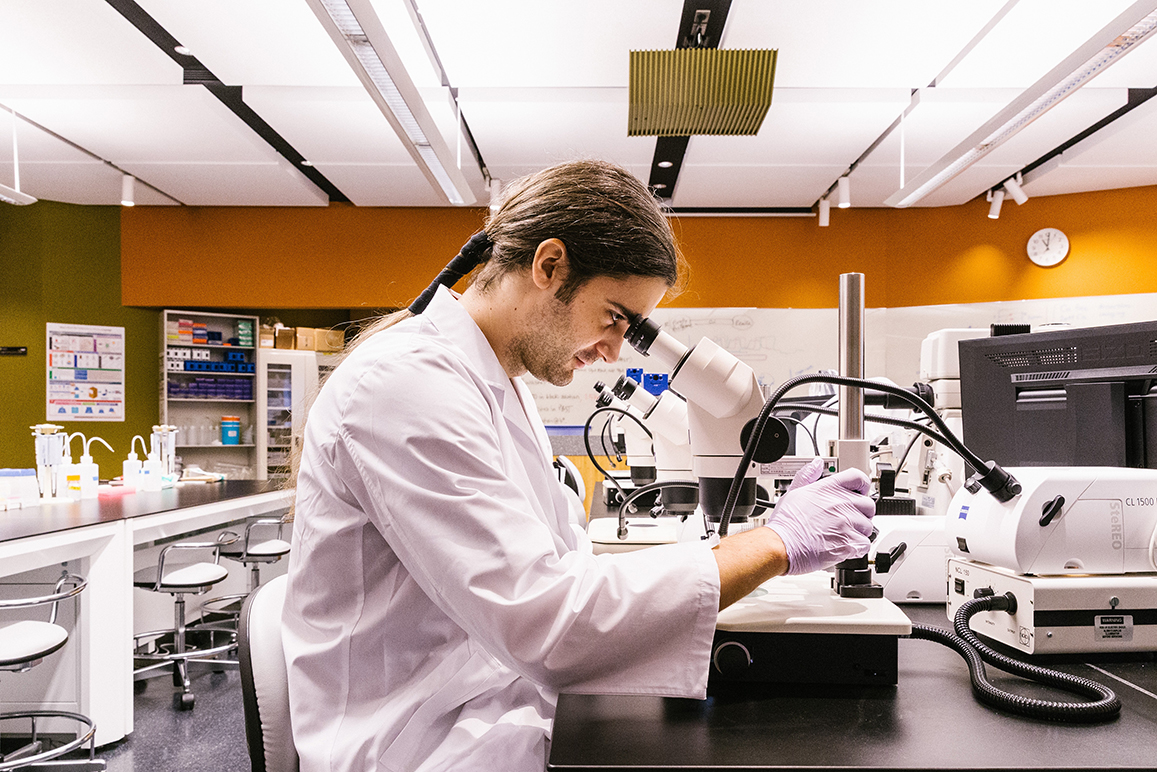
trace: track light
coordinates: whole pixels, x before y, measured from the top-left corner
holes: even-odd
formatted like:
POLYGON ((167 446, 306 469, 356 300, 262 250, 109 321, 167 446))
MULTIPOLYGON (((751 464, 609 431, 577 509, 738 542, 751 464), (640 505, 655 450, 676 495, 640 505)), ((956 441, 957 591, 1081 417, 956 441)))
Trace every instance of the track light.
POLYGON ((988 217, 991 219, 998 219, 1004 198, 1005 192, 1003 188, 998 188, 988 192, 987 200, 991 202, 988 217))
POLYGON ((830 220, 830 212, 831 204, 828 198, 824 197, 819 200, 818 209, 818 223, 819 227, 828 227, 830 220))
POLYGON ((135 187, 135 177, 125 173, 122 177, 121 206, 132 207, 135 203, 134 197, 135 187))
POLYGON ((837 179, 837 195, 838 197, 837 206, 842 209, 850 208, 850 181, 847 176, 843 176, 837 179))
POLYGON ((1024 192, 1017 178, 1010 178, 1004 182, 1004 188, 1011 197, 1018 205, 1022 205, 1028 201, 1028 196, 1024 192))
POLYGON ((1139 45, 1157 30, 1157 14, 1150 0, 1136 2, 1031 86, 951 151, 911 180, 905 186, 885 200, 885 205, 902 208, 912 205, 951 180, 1006 141, 1139 45))

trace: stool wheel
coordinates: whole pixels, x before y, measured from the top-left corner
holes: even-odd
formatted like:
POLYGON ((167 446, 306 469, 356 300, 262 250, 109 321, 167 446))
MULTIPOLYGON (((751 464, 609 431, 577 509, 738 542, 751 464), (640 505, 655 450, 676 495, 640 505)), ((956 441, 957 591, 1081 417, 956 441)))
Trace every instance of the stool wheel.
POLYGON ((180 710, 185 711, 192 710, 195 705, 195 694, 191 693, 182 693, 180 696, 180 702, 179 704, 180 710))

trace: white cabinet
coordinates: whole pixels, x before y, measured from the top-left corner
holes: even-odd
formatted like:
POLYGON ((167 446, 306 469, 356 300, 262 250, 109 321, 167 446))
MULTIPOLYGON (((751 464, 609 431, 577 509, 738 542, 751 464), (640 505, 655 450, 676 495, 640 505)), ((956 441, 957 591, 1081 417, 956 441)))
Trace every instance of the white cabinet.
POLYGON ((185 466, 196 465, 207 471, 223 473, 230 479, 253 479, 257 473, 255 390, 258 317, 166 309, 161 314, 161 360, 160 423, 177 426, 177 453, 185 466), (239 418, 240 430, 237 435, 223 436, 221 424, 233 417, 239 418))
POLYGON ((306 413, 318 388, 319 356, 316 352, 276 349, 259 349, 257 357, 257 415, 261 425, 257 435, 257 479, 286 480, 289 474, 292 452, 300 446, 306 413))

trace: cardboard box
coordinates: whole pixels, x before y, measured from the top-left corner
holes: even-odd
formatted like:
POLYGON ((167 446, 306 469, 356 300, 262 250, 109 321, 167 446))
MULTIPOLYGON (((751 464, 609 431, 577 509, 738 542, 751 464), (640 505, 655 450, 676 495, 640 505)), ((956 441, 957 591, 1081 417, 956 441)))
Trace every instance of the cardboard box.
POLYGON ((341 352, 344 348, 344 332, 341 330, 322 328, 315 329, 315 350, 319 352, 341 352))
POLYGON ((258 348, 275 348, 275 330, 272 328, 263 328, 259 331, 258 342, 258 348))
POLYGON ((295 342, 295 328, 278 328, 275 332, 275 348, 280 349, 293 349, 295 342))
POLYGON ((305 327, 294 328, 295 334, 295 339, 294 348, 298 350, 315 350, 315 338, 316 332, 315 328, 305 327))

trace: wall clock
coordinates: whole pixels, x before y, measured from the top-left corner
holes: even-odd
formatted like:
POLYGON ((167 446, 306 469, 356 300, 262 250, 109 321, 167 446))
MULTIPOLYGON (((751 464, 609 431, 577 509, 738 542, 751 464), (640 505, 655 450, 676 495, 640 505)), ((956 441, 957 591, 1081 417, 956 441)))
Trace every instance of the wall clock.
POLYGON ((1027 242, 1027 252, 1029 259, 1038 266, 1047 267, 1055 266, 1065 259, 1069 251, 1069 242, 1067 236, 1061 231, 1055 228, 1044 228, 1033 234, 1027 242))

